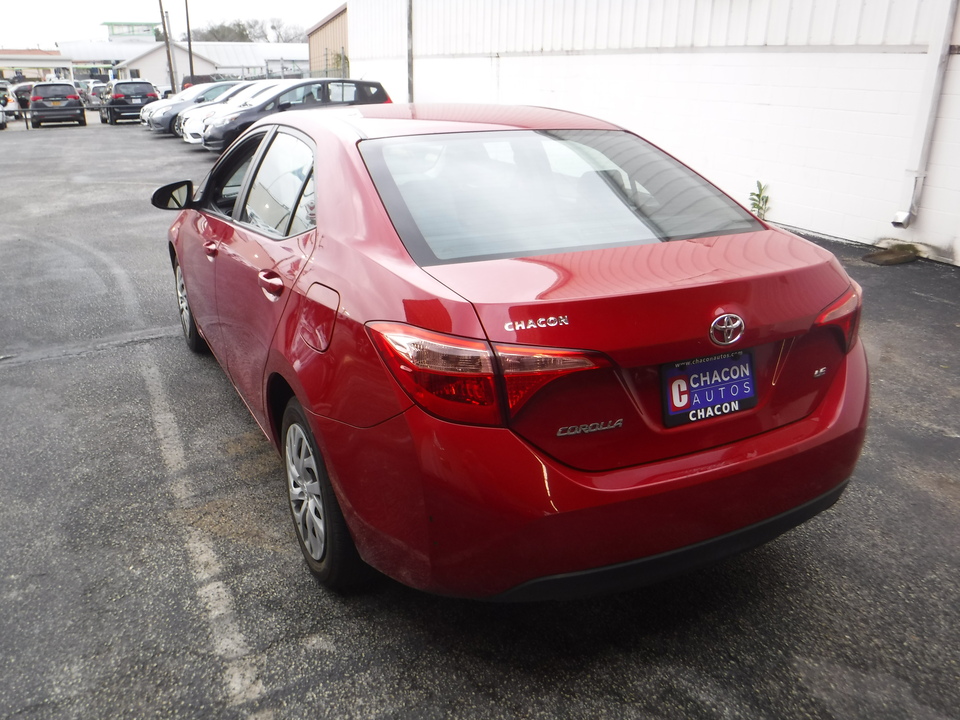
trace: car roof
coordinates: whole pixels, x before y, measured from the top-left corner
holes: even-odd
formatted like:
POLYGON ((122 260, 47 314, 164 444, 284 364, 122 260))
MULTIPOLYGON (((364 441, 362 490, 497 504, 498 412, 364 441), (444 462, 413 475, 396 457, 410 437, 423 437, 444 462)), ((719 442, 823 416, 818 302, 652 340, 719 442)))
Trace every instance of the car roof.
POLYGON ((340 131, 355 134, 358 139, 393 137, 424 134, 471 132, 490 130, 548 130, 577 129, 622 130, 618 126, 596 118, 563 110, 530 106, 461 104, 388 104, 368 104, 300 111, 271 116, 262 120, 263 124, 282 124, 296 127, 307 133, 333 129, 339 126, 340 131))

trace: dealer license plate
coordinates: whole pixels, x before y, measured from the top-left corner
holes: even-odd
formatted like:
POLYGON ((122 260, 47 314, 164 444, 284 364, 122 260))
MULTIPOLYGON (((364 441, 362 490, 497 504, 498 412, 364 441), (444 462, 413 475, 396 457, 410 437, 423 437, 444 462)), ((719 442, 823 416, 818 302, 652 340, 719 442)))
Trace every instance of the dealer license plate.
POLYGON ((748 351, 736 351, 704 358, 666 364, 661 369, 665 427, 675 427, 733 414, 754 407, 757 401, 752 354, 748 351))

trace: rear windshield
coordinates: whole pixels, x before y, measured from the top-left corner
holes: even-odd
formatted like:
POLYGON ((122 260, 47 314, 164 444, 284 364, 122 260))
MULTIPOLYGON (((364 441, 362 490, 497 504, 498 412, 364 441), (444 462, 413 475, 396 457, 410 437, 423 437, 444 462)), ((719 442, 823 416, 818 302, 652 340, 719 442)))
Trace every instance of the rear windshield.
POLYGON ((78 91, 71 85, 64 84, 50 85, 38 85, 34 86, 33 93, 35 96, 47 98, 52 97, 65 97, 69 95, 75 95, 78 91))
POLYGON ((752 216, 695 173, 636 136, 623 131, 565 130, 481 132, 365 140, 358 145, 382 200, 411 256, 421 265, 537 255, 749 232, 763 228, 752 216))
POLYGON ((114 88, 114 93, 129 95, 144 95, 155 92, 153 87, 150 83, 143 82, 139 83, 127 83, 117 84, 114 88))

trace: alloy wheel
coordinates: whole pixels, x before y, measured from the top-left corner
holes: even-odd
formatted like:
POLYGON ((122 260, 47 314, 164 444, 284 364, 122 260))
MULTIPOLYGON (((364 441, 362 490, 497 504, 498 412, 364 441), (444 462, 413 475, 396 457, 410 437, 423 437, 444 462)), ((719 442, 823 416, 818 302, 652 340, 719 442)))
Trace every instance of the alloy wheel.
POLYGON ((178 302, 180 319, 184 333, 189 336, 191 328, 191 312, 187 296, 182 272, 178 263, 176 269, 176 287, 178 302))
POLYGON ((285 459, 289 499, 296 527, 304 548, 313 560, 319 562, 323 559, 326 549, 326 519, 317 462, 310 443, 302 427, 296 422, 288 427, 285 440, 285 459))

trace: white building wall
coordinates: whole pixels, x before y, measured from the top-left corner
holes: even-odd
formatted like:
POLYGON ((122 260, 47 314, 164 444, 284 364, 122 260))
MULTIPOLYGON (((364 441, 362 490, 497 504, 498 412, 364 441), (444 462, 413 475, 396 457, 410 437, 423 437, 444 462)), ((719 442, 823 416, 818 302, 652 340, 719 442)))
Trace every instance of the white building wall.
MULTIPOLYGON (((129 79, 132 75, 131 70, 139 71, 139 78, 151 82, 160 88, 169 87, 170 81, 165 47, 161 45, 148 54, 122 65, 119 70, 118 77, 122 79, 129 79)), ((178 88, 182 87, 183 77, 189 73, 189 52, 176 45, 172 45, 171 52, 173 56, 178 88)), ((194 66, 195 74, 210 74, 216 71, 215 65, 203 58, 194 55, 194 66)))
MULTIPOLYGON (((960 264, 960 68, 956 54, 949 59, 919 214, 908 229, 895 229, 890 222, 904 207, 904 186, 922 113, 921 88, 928 69, 927 52, 947 0, 448 0, 414 0, 414 77, 416 101, 524 103, 565 108, 609 119, 642 135, 688 163, 745 204, 758 179, 768 185, 772 205, 767 219, 805 230, 872 244, 896 241, 919 244, 933 257, 960 264)), ((406 99, 407 0, 350 0, 351 74, 382 80, 395 100, 406 99)), ((952 42, 960 43, 959 17, 952 42)))

